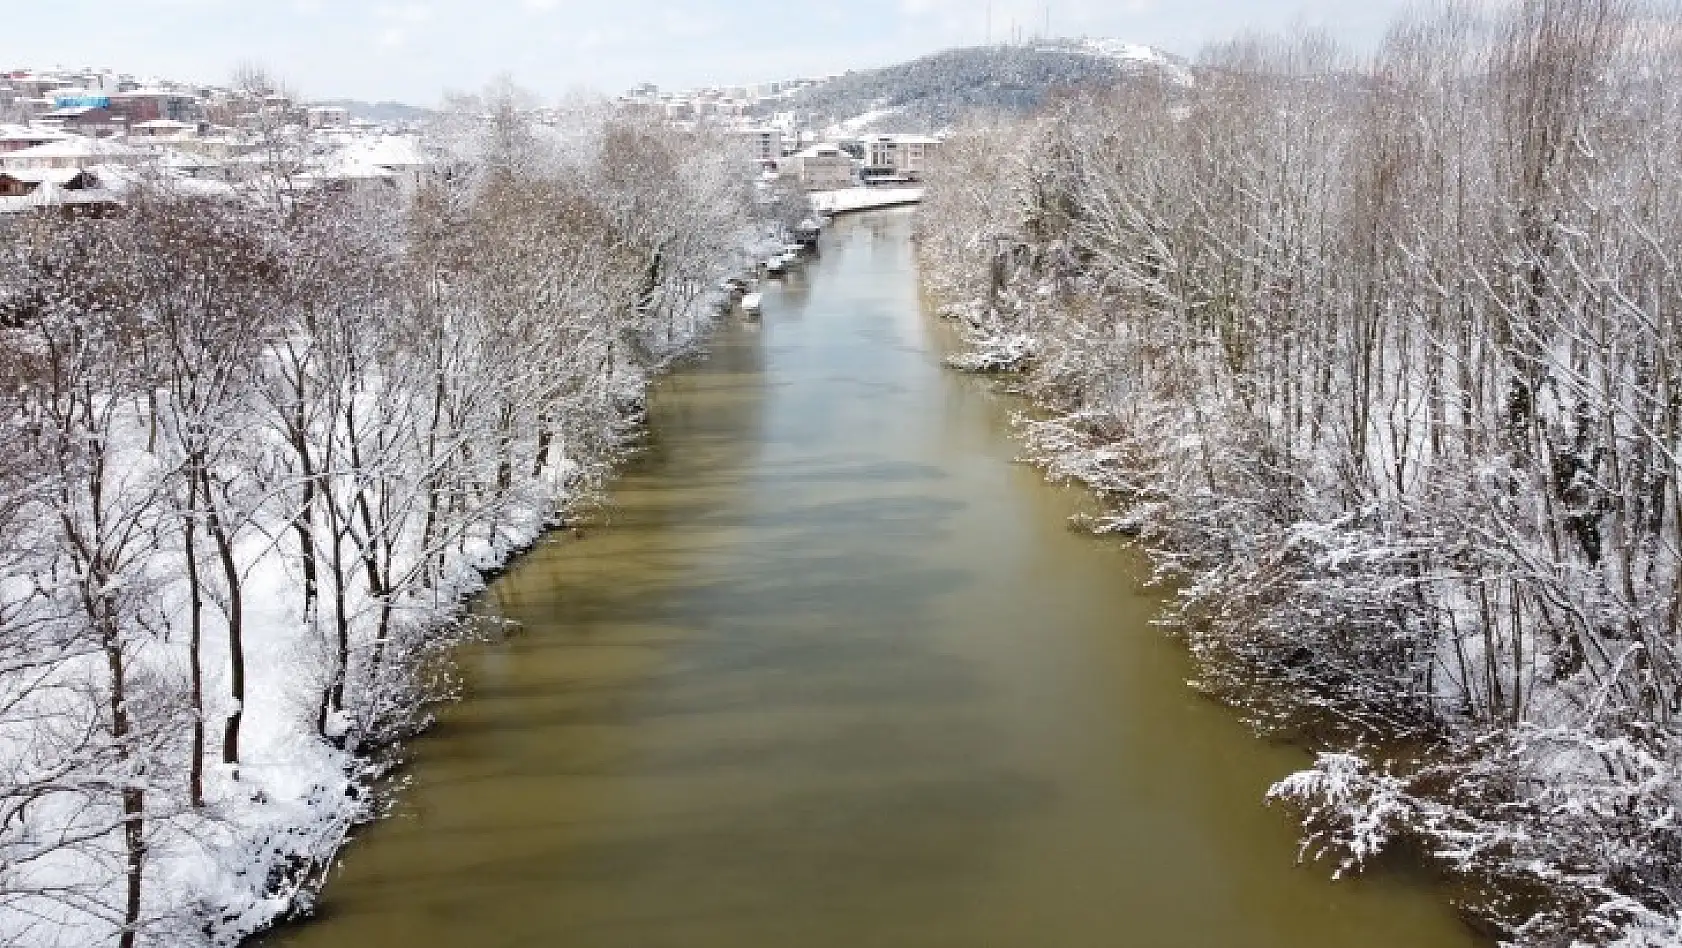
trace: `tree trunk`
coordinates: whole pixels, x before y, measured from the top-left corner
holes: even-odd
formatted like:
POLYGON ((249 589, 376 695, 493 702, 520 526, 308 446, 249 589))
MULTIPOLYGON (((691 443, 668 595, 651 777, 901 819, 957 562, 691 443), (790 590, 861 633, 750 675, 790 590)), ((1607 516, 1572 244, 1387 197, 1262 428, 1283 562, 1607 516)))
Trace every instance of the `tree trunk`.
POLYGON ((237 780, 240 732, 245 700, 245 667, 242 583, 234 553, 232 539, 218 510, 208 473, 201 470, 201 481, 206 507, 206 526, 214 541, 228 590, 228 638, 230 665, 230 694, 233 706, 225 726, 223 745, 223 762, 235 767, 234 775, 237 780))
POLYGON ((203 762, 205 747, 205 721, 203 696, 202 643, 203 611, 203 588, 198 566, 197 542, 198 526, 199 471, 202 461, 196 457, 189 461, 187 513, 184 529, 184 543, 190 605, 190 668, 192 711, 192 745, 189 781, 191 802, 194 807, 203 807, 203 762))

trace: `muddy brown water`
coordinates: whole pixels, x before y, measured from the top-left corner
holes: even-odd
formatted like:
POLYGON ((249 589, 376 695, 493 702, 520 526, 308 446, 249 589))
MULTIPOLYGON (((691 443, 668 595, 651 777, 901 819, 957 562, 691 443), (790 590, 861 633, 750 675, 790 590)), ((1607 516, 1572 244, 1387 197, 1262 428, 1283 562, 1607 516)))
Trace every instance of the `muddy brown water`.
POLYGON ((651 441, 582 538, 563 535, 541 546, 496 583, 484 608, 520 623, 519 635, 463 654, 467 693, 414 748, 413 780, 394 816, 362 833, 325 889, 320 919, 270 937, 271 948, 917 948, 987 946, 1034 948, 1460 948, 1477 944, 1431 882, 1396 870, 1335 884, 1323 868, 1297 867, 1291 817, 1262 803, 1266 786, 1307 761, 1303 752, 1257 740, 1228 711, 1189 691, 1184 650, 1151 624, 1161 607, 1136 553, 1070 530, 1065 521, 1088 501, 1012 462, 1008 404, 983 384, 940 369, 945 331, 920 309, 908 210, 841 219, 804 272, 767 289, 763 325, 727 327, 710 359, 663 382, 653 400, 651 441))

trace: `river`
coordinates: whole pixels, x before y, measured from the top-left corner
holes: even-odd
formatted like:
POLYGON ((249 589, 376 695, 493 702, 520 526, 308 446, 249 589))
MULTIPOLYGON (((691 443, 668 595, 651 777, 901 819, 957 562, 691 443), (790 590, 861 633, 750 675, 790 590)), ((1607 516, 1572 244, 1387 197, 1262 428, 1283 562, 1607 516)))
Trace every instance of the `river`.
POLYGON ((1016 948, 1444 948, 1477 945, 1434 884, 1397 870, 1334 884, 1324 867, 1297 868, 1291 817, 1262 803, 1267 785, 1308 760, 1302 751, 1256 739, 1230 712, 1188 689, 1184 649, 1151 624, 1161 607, 1135 551, 1070 530, 1066 519, 1089 501, 1012 462, 1008 404, 985 384, 940 368, 945 330, 920 309, 908 210, 843 218, 824 239, 821 260, 766 292, 763 324, 725 327, 709 359, 662 382, 652 402, 650 442, 581 536, 559 534, 494 584, 483 608, 520 623, 510 639, 464 650, 465 695, 413 749, 412 781, 393 816, 361 833, 325 890, 319 919, 269 938, 275 948, 1016 948))

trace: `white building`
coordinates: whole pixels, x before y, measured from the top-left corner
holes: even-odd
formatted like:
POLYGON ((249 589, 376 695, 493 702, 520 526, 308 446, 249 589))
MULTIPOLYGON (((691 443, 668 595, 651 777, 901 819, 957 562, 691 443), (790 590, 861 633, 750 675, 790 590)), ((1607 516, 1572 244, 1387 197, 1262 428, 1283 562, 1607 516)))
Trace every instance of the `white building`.
POLYGON ((776 161, 783 157, 783 134, 780 128, 766 126, 760 126, 735 130, 731 133, 743 141, 751 159, 759 162, 776 161))

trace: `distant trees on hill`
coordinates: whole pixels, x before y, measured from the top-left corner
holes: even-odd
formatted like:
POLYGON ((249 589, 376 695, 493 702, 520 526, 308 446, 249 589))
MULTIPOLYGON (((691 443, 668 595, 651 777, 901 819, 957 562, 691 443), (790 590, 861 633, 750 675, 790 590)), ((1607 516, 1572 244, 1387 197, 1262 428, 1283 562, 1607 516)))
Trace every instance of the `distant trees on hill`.
POLYGON ((1053 90, 1112 84, 1121 77, 1159 68, 1156 64, 1121 59, 1075 45, 1051 43, 1025 46, 992 46, 947 50, 904 64, 849 73, 763 107, 768 111, 793 111, 820 127, 877 111, 893 111, 869 123, 860 131, 923 132, 949 127, 969 110, 1026 112, 1040 106, 1053 90))

